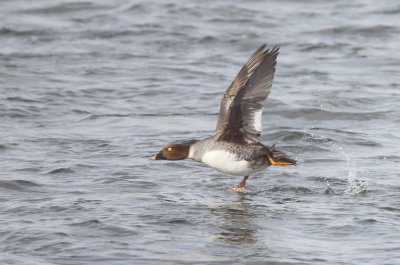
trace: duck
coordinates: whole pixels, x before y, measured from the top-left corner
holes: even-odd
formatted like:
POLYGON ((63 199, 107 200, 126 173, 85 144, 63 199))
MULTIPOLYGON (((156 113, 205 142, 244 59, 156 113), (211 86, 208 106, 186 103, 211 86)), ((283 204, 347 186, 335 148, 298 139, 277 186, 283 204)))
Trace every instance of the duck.
POLYGON ((247 186, 246 182, 250 175, 261 171, 270 166, 285 166, 296 165, 296 160, 276 149, 275 145, 267 146, 261 143, 261 136, 262 124, 261 120, 264 102, 270 93, 275 72, 279 50, 278 46, 269 48, 267 44, 262 44, 249 58, 225 92, 220 102, 220 110, 217 125, 213 135, 191 144, 174 143, 166 145, 155 155, 149 159, 154 160, 180 160, 189 158, 225 173, 235 176, 243 176, 242 180, 233 190, 239 192, 243 191, 247 186))

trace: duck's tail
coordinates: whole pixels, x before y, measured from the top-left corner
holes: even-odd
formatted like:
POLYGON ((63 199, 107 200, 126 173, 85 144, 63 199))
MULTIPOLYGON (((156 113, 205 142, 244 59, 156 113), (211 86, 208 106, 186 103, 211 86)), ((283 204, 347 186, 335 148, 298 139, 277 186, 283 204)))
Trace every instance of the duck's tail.
POLYGON ((296 160, 295 160, 291 158, 287 155, 286 154, 275 149, 275 145, 274 145, 268 148, 270 153, 265 154, 271 165, 285 166, 296 165, 296 160))

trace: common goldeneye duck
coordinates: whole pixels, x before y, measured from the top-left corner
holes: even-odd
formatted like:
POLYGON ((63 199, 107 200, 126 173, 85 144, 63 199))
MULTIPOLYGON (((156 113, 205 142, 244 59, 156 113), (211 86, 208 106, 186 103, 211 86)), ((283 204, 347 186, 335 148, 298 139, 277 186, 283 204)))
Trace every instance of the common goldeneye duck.
POLYGON ((261 128, 261 119, 263 103, 270 92, 275 71, 276 61, 279 51, 279 47, 268 49, 265 43, 250 57, 226 91, 220 103, 220 111, 216 130, 212 136, 201 140, 191 145, 183 144, 170 144, 164 147, 158 154, 150 158, 154 160, 177 160, 189 158, 231 175, 244 176, 241 182, 234 190, 239 191, 245 188, 249 175, 262 170, 271 165, 278 165, 282 166, 295 165, 296 161, 273 147, 267 147, 260 142, 261 128))

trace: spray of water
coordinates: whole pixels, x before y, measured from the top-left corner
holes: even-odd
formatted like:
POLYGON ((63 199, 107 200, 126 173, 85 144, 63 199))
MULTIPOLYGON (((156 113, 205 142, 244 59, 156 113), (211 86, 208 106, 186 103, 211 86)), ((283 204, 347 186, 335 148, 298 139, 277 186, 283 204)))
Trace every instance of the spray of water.
POLYGON ((368 182, 364 180, 357 179, 357 169, 355 161, 351 157, 345 150, 342 145, 322 135, 317 135, 314 130, 307 130, 308 137, 311 137, 311 139, 304 139, 309 141, 320 142, 329 147, 338 153, 341 157, 345 158, 346 167, 347 173, 346 179, 348 184, 347 183, 347 188, 343 191, 338 191, 333 188, 331 183, 328 180, 326 181, 327 189, 326 193, 339 194, 343 193, 350 195, 355 195, 366 192, 368 186, 368 182))

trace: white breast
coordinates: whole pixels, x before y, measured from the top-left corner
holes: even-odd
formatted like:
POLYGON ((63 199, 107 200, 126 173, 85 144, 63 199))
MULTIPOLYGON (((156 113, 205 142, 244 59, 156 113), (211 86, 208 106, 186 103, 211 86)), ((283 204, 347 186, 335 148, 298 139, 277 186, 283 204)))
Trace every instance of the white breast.
POLYGON ((244 160, 238 160, 235 155, 229 152, 220 150, 216 150, 214 151, 210 151, 205 153, 201 158, 201 162, 221 171, 232 175, 243 176, 247 176, 250 174, 260 170, 260 169, 255 170, 250 168, 248 162, 244 160))

